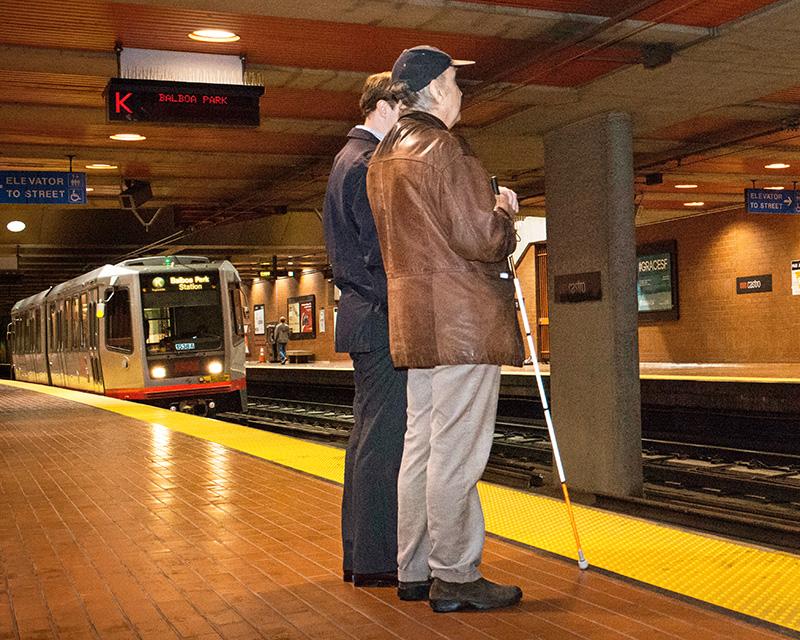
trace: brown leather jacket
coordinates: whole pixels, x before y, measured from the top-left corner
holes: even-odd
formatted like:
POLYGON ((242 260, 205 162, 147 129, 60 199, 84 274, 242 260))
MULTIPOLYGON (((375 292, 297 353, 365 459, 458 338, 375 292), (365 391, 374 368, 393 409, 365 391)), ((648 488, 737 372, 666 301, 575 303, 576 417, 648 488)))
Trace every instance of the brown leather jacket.
POLYGON ((451 134, 440 120, 429 113, 411 112, 401 117, 376 150, 370 163, 367 178, 368 195, 375 219, 387 277, 391 357, 396 367, 425 368, 441 365, 476 364, 522 364, 524 352, 515 310, 513 280, 500 278, 507 270, 505 257, 513 251, 516 243, 512 217, 501 210, 494 211, 495 201, 486 172, 465 142, 451 134))

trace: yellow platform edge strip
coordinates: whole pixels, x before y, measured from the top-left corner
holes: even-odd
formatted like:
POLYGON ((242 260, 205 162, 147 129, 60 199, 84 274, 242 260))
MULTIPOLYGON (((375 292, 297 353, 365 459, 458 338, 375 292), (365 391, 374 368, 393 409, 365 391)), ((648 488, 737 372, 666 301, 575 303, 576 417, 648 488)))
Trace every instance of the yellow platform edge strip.
MULTIPOLYGON (((625 577, 796 631, 800 631, 800 556, 741 543, 575 504, 575 515, 587 559, 591 565, 625 577)), ((208 441, 338 483, 343 481, 344 450, 224 422, 81 392, 19 382, 1 381, 5 385, 46 394, 102 409, 208 441)), ((482 482, 479 487, 488 532, 567 558, 577 558, 565 505, 559 500, 482 482)))

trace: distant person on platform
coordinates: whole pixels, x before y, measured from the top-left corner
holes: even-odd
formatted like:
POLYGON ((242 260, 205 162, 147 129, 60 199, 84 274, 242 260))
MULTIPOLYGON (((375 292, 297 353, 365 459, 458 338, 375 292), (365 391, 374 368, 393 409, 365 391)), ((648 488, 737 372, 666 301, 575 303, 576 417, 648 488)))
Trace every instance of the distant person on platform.
MULTIPOLYGON (((392 76, 388 72, 367 77, 359 103, 366 121, 350 130, 347 143, 336 157, 331 171, 324 203, 324 225, 326 242, 336 285, 341 291, 335 335, 336 352, 349 352, 353 362, 355 387, 354 422, 346 452, 342 511, 343 579, 359 587, 395 586, 397 582, 397 482, 406 423, 406 372, 394 369, 389 351, 386 278, 374 223, 366 192, 366 179, 368 163, 377 144, 398 119, 398 106, 389 91, 392 76)), ((427 590, 415 598, 420 599, 427 595, 427 590)))
POLYGON ((274 339, 278 349, 278 357, 282 365, 285 364, 287 359, 286 353, 286 349, 289 339, 290 329, 286 321, 285 317, 280 317, 279 323, 275 326, 274 335, 274 339))
POLYGON ((429 597, 431 607, 438 613, 468 608, 489 609, 516 604, 523 594, 518 587, 499 585, 483 579, 479 570, 485 535, 484 520, 476 486, 486 466, 493 439, 502 363, 520 366, 525 353, 515 311, 513 282, 508 276, 506 258, 515 248, 514 214, 518 211, 516 193, 504 187, 496 197, 490 185, 490 178, 467 144, 448 130, 460 119, 461 93, 455 81, 457 67, 473 63, 455 60, 440 50, 424 46, 405 50, 394 64, 392 93, 401 103, 401 118, 376 149, 369 167, 367 184, 387 274, 391 354, 395 366, 408 368, 408 425, 398 486, 398 548, 399 589, 425 585, 432 576, 429 597))

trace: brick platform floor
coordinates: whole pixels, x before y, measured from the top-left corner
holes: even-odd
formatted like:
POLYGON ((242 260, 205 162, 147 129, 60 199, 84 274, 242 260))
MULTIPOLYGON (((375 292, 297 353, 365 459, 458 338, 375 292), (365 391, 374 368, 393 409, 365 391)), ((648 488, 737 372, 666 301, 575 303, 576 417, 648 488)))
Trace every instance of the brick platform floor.
POLYGON ((44 395, 0 386, 0 640, 54 638, 250 639, 353 638, 363 639, 408 638, 595 640, 647 639, 764 640, 783 636, 592 571, 580 573, 573 564, 493 539, 487 542, 484 570, 488 578, 520 584, 526 593, 521 605, 507 611, 435 615, 425 603, 401 603, 391 589, 358 590, 340 580, 339 487, 225 448, 153 425, 44 395))

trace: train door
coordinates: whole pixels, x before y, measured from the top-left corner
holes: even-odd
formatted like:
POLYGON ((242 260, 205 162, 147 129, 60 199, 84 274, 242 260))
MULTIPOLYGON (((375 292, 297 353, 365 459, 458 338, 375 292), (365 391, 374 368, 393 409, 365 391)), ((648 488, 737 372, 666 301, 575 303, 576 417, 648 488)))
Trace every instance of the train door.
MULTIPOLYGON (((139 389, 145 386, 143 364, 144 358, 140 350, 134 349, 133 318, 131 299, 131 292, 139 280, 128 278, 123 282, 117 281, 115 285, 102 291, 103 301, 103 318, 100 322, 100 356, 102 367, 102 376, 106 394, 119 389, 139 389)), ((137 322, 140 322, 141 310, 138 306, 137 322)))
POLYGON ((63 301, 54 301, 48 305, 50 317, 50 324, 52 349, 49 352, 49 364, 51 375, 51 383, 56 386, 62 387, 66 386, 66 380, 64 374, 64 336, 63 305, 63 301))
POLYGON ((33 362, 36 373, 36 382, 43 384, 48 384, 49 380, 47 368, 45 349, 44 350, 45 342, 43 334, 44 329, 43 306, 37 305, 33 310, 33 328, 34 332, 33 339, 33 362))
POLYGON ((12 364, 11 369, 11 379, 14 379, 15 363, 16 360, 15 343, 14 320, 12 319, 8 324, 6 328, 6 349, 12 364))
POLYGON ((14 359, 15 377, 19 380, 25 380, 24 339, 24 328, 23 315, 18 315, 12 319, 12 329, 14 336, 14 359))
POLYGON ((81 389, 88 390, 92 390, 94 385, 91 364, 88 341, 89 334, 88 319, 88 295, 85 291, 75 296, 75 301, 76 307, 75 311, 76 349, 76 353, 78 364, 79 385, 81 389))
POLYGON ((546 243, 538 243, 534 244, 535 252, 536 294, 537 324, 536 328, 538 356, 541 361, 549 361, 550 356, 549 337, 549 316, 548 293, 547 252, 546 243))
POLYGON ((87 293, 88 315, 87 321, 88 333, 87 340, 89 356, 91 377, 91 390, 98 393, 103 393, 104 389, 99 352, 99 325, 97 314, 98 290, 93 288, 87 293))

